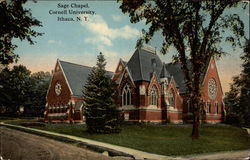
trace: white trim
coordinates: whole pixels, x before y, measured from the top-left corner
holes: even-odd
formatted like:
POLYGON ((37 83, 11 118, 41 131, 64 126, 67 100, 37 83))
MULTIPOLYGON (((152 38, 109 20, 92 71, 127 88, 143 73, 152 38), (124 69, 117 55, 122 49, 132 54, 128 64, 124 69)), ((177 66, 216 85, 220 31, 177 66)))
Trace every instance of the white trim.
POLYGON ((167 112, 181 112, 182 114, 183 110, 178 110, 178 109, 171 106, 167 108, 167 112))
POLYGON ((156 106, 158 105, 158 101, 159 95, 157 88, 155 85, 153 85, 150 87, 149 100, 150 106, 156 106), (156 100, 155 102, 153 101, 156 100), (155 96, 157 97, 154 97, 155 96), (155 98, 157 99, 154 99, 155 98), (156 105, 155 104, 156 102, 156 105))
POLYGON ((125 68, 127 71, 131 81, 132 81, 133 85, 135 86, 133 79, 128 69, 128 67, 125 67, 125 68))
POLYGON ((163 109, 159 108, 155 105, 149 105, 145 107, 140 107, 139 109, 152 110, 161 110, 163 109))
POLYGON ((133 105, 128 105, 126 106, 122 106, 117 109, 121 110, 129 110, 138 109, 133 105))
POLYGON ((62 116, 66 116, 66 113, 50 113, 49 112, 48 117, 53 117, 62 116))
POLYGON ((209 61, 208 67, 207 67, 204 78, 203 79, 202 85, 204 86, 205 80, 207 76, 208 71, 210 67, 211 61, 213 57, 211 57, 209 61))
POLYGON ((153 84, 152 84, 155 77, 156 82, 158 85, 155 85, 157 90, 158 96, 158 98, 161 97, 161 88, 159 88, 158 84, 159 86, 160 84, 158 82, 158 80, 154 72, 153 75, 148 86, 148 90, 147 95, 149 95, 150 97, 151 90, 153 86, 153 84), (158 93, 158 90, 160 90, 160 93, 158 93))
POLYGON ((118 86, 120 86, 121 82, 125 72, 125 68, 122 73, 122 75, 119 81, 118 86))
POLYGON ((223 96, 223 90, 221 85, 221 81, 219 75, 217 67, 216 62, 214 58, 215 57, 211 57, 206 71, 205 74, 205 76, 202 83, 202 86, 204 86, 205 80, 207 76, 208 71, 210 67, 212 59, 214 60, 214 70, 216 70, 216 73, 218 77, 219 83, 221 90, 223 96))
POLYGON ((128 113, 124 113, 124 121, 129 121, 129 117, 131 115, 128 113))
POLYGON ((47 100, 49 89, 51 88, 53 77, 54 79, 54 75, 56 68, 56 67, 58 63, 59 59, 57 59, 56 65, 55 65, 52 76, 50 80, 49 86, 47 90, 46 97, 46 102, 47 100))
POLYGON ((82 103, 79 109, 81 110, 79 111, 83 111, 83 105, 84 107, 83 103, 82 103))
POLYGON ((156 49, 149 45, 144 44, 139 48, 141 49, 149 52, 156 55, 157 53, 156 54, 156 49))
POLYGON ((71 105, 75 105, 75 100, 73 100, 72 99, 69 101, 73 104, 71 105))
POLYGON ((221 120, 210 120, 212 121, 209 120, 205 120, 206 123, 213 124, 217 124, 221 122, 221 120))
POLYGON ((72 96, 73 94, 72 89, 70 87, 69 83, 65 74, 62 66, 61 65, 59 58, 58 61, 60 63, 58 63, 61 69, 66 82, 66 83, 68 86, 71 93, 72 96))
POLYGON ((118 84, 120 86, 121 83, 126 70, 127 70, 127 72, 134 87, 136 87, 132 78, 128 69, 128 67, 124 67, 126 68, 124 69, 120 80, 118 84))
POLYGON ((67 109, 66 114, 69 114, 70 113, 70 109, 67 109))
POLYGON ((217 113, 206 113, 206 116, 211 117, 221 117, 221 113, 215 114, 217 113))
POLYGON ((132 103, 131 97, 132 99, 131 93, 132 95, 131 90, 128 84, 126 83, 127 84, 123 87, 122 92, 122 106, 124 106, 124 91, 126 93, 125 96, 126 96, 125 100, 126 98, 126 102, 125 106, 128 105, 127 102, 128 102, 127 99, 127 94, 129 94, 129 104, 130 106, 132 103), (126 86, 126 91, 125 89, 126 86))
MULTIPOLYGON (((219 83, 221 90, 222 96, 224 94, 223 91, 220 78, 217 67, 215 59, 214 60, 214 64, 217 76, 218 76, 219 83)), ((222 100, 223 100, 223 99, 222 98, 222 100)))
POLYGON ((183 120, 170 120, 170 123, 175 124, 182 124, 183 122, 183 120))
MULTIPOLYGON (((122 59, 120 58, 117 65, 115 66, 117 66, 115 70, 115 71, 117 71, 120 63, 121 61, 121 63, 124 67, 126 66, 122 63, 122 59)), ((117 72, 115 72, 111 78, 112 80, 114 78, 115 74, 117 72)))

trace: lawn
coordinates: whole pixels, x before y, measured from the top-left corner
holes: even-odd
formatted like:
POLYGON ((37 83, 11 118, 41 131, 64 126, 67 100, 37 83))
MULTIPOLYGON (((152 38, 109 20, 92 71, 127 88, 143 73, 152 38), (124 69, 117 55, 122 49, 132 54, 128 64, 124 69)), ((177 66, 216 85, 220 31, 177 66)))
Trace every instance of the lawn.
POLYGON ((246 131, 240 128, 225 125, 203 126, 200 127, 200 133, 201 135, 199 139, 194 141, 190 138, 190 134, 192 129, 192 125, 124 125, 122 128, 122 132, 118 134, 89 134, 86 130, 86 125, 77 125, 55 124, 47 124, 45 125, 37 125, 32 127, 55 132, 62 133, 91 139, 104 142, 136 149, 148 152, 170 156, 174 156, 194 154, 214 152, 222 151, 241 150, 250 148, 250 138, 246 131))

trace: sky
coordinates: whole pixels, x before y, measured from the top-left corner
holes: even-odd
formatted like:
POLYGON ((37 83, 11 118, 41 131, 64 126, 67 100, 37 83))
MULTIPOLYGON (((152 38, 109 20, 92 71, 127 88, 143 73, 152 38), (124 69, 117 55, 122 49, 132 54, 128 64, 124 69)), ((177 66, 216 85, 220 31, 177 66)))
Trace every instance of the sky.
MULTIPOLYGON (((36 41, 35 45, 31 45, 26 41, 21 41, 15 38, 14 42, 18 47, 14 52, 20 56, 20 58, 17 64, 24 64, 31 72, 46 71, 51 72, 54 68, 57 59, 79 64, 90 66, 94 66, 96 63, 96 56, 101 52, 103 53, 107 61, 106 69, 114 72, 120 58, 126 61, 131 57, 135 50, 136 43, 141 35, 141 30, 150 27, 145 25, 145 21, 134 24, 130 23, 130 19, 127 14, 123 14, 119 8, 120 4, 115 1, 53 1, 39 0, 35 3, 29 0, 25 5, 25 7, 31 9, 32 16, 42 22, 43 27, 35 27, 32 29, 45 34, 41 36, 32 39, 36 41), (72 18, 76 21, 59 21, 61 17, 68 18, 72 18), (69 14, 69 9, 78 12, 74 14, 69 14), (57 14, 58 10, 62 12, 61 14, 57 14), (82 20, 77 22, 77 17, 82 20), (67 10, 67 14, 63 14, 65 10, 67 10), (86 13, 84 14, 80 14, 81 11, 86 13)), ((232 80, 232 77, 239 74, 241 69, 240 55, 244 52, 240 48, 232 49, 230 45, 226 44, 222 44, 223 49, 231 54, 222 57, 220 60, 217 60, 217 66, 224 93, 229 90, 229 84, 232 80)), ((239 8, 234 9, 228 12, 230 12, 239 14, 245 24, 246 35, 249 39, 249 13, 246 11, 250 9, 248 4, 247 10, 243 10, 239 8)), ((160 50, 162 42, 162 36, 158 32, 150 43, 150 45, 158 50, 160 50)), ((172 55, 177 53, 175 49, 171 48, 166 56, 158 53, 162 61, 167 63, 171 62, 172 55)), ((229 14, 226 11, 224 14, 229 14)))

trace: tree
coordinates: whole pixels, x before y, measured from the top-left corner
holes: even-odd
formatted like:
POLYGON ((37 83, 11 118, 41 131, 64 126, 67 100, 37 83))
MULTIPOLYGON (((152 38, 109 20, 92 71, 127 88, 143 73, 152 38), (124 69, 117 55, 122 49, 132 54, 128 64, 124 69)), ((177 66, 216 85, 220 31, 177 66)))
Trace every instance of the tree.
POLYGON ((230 91, 226 94, 226 96, 224 100, 227 107, 227 111, 228 113, 227 118, 227 122, 236 124, 237 125, 250 126, 250 41, 246 39, 246 43, 244 47, 244 52, 241 58, 243 62, 242 66, 243 70, 242 70, 240 75, 235 77, 234 76, 233 82, 230 87, 230 91))
POLYGON ((250 40, 248 39, 244 48, 244 53, 242 57, 240 58, 243 60, 243 64, 242 65, 243 69, 240 75, 241 79, 240 83, 241 89, 240 94, 239 105, 242 106, 242 110, 241 110, 243 114, 243 125, 248 126, 250 126, 250 40))
POLYGON ((30 38, 34 37, 42 35, 42 34, 37 32, 32 29, 32 27, 41 26, 41 22, 34 18, 31 14, 30 9, 26 9, 21 6, 27 2, 27 0, 1 0, 0 3, 0 64, 2 64, 6 65, 17 61, 18 57, 19 56, 14 53, 14 50, 17 46, 11 43, 13 38, 18 38, 21 40, 27 40, 30 44, 34 44, 34 41, 30 38))
POLYGON ((221 47, 217 45, 224 41, 231 43, 233 47, 241 44, 241 39, 244 35, 244 25, 238 14, 223 14, 226 9, 236 7, 240 0, 229 0, 225 1, 211 0, 185 0, 187 1, 171 0, 167 1, 163 0, 154 0, 150 1, 142 0, 117 0, 122 3, 120 7, 123 13, 129 13, 131 23, 136 23, 142 20, 146 20, 146 24, 150 26, 148 31, 142 30, 143 36, 138 40, 137 47, 146 41, 147 44, 157 31, 161 31, 164 38, 161 51, 165 55, 170 46, 176 47, 177 54, 173 56, 174 61, 178 61, 182 64, 182 69, 185 75, 185 80, 188 94, 187 95, 193 105, 193 123, 192 138, 195 139, 199 137, 198 126, 199 128, 200 113, 202 112, 201 89, 202 74, 205 70, 205 63, 213 56, 220 56, 225 53, 221 47), (187 66, 189 60, 191 64, 191 68, 187 66), (227 35, 223 34, 227 31, 229 31, 227 35))
POLYGON ((25 66, 21 65, 17 66, 14 66, 12 70, 8 68, 4 68, 0 74, 0 84, 2 87, 0 88, 1 92, 0 101, 2 105, 6 107, 6 112, 9 113, 17 113, 17 110, 18 112, 20 106, 25 106, 29 100, 30 98, 28 92, 29 94, 29 90, 32 86, 32 82, 31 84, 29 77, 31 73, 25 66))
POLYGON ((45 107, 46 99, 45 99, 47 92, 48 87, 49 89, 49 83, 51 78, 51 74, 49 72, 45 72, 41 71, 39 72, 38 72, 31 74, 30 79, 34 85, 32 86, 31 91, 29 96, 31 97, 31 104, 26 106, 26 111, 29 111, 28 115, 29 114, 33 116, 43 116, 43 114, 45 107))
POLYGON ((116 111, 115 102, 115 85, 105 70, 105 66, 106 64, 105 59, 102 53, 100 53, 97 57, 97 61, 96 68, 93 68, 88 78, 88 80, 83 92, 84 94, 84 104, 85 110, 84 115, 85 113, 87 127, 89 132, 100 133, 107 133, 118 132, 120 131, 119 127, 118 118, 119 115, 117 109, 116 111))
POLYGON ((40 72, 31 74, 31 73, 23 64, 18 66, 14 66, 12 70, 6 67, 0 73, 0 87, 1 85, 0 92, 0 105, 1 103, 0 113, 3 113, 11 115, 15 115, 19 110, 20 106, 24 106, 24 113, 27 117, 28 115, 35 116, 41 116, 43 113, 45 102, 46 93, 49 85, 50 75, 48 72, 44 73, 45 72, 40 72))
POLYGON ((226 123, 232 124, 235 125, 240 125, 241 121, 240 115, 237 113, 240 113, 239 101, 240 87, 238 85, 239 80, 239 76, 235 76, 234 78, 233 76, 233 82, 230 86, 230 91, 226 93, 225 92, 224 104, 225 102, 226 119, 226 123))

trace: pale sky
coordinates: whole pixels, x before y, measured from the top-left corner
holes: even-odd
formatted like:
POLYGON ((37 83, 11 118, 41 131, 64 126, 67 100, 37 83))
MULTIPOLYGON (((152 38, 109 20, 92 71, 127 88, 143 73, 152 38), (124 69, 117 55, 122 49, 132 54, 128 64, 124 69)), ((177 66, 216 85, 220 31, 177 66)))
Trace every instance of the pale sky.
MULTIPOLYGON (((90 66, 94 66, 96 62, 96 56, 101 52, 104 54, 107 60, 107 70, 114 71, 120 57, 127 62, 135 50, 136 42, 141 33, 141 29, 147 29, 148 27, 142 22, 135 24, 131 24, 128 15, 123 14, 119 8, 119 4, 115 1, 42 1, 42 0, 35 3, 28 1, 25 6, 31 10, 33 16, 42 22, 43 27, 38 27, 34 28, 36 31, 45 33, 40 37, 32 38, 37 42, 34 46, 25 41, 15 40, 13 42, 19 46, 15 51, 20 57, 18 64, 23 64, 30 70, 33 72, 42 71, 49 71, 53 70, 57 59, 90 66), (84 21, 75 21, 72 22, 58 21, 58 17, 70 17, 74 18, 79 17, 84 21), (94 15, 86 14, 82 15, 76 14, 69 14, 68 10, 81 11, 86 11, 89 13, 94 13, 94 15), (56 11, 63 11, 67 9, 67 14, 49 14, 56 11), (83 8, 77 8, 76 7, 82 4, 83 8), (73 2, 77 5, 70 6, 73 2), (84 8, 85 5, 88 4, 88 8, 84 8), (85 21, 85 17, 87 17, 88 21, 85 21)), ((224 57, 216 62, 223 89, 223 92, 228 91, 232 76, 239 74, 241 62, 239 57, 242 52, 241 48, 236 48, 236 50, 232 50, 231 46, 227 44, 222 44, 224 49, 231 54, 224 57)), ((230 11, 240 15, 245 24, 246 35, 249 39, 249 13, 246 11, 249 10, 249 4, 246 10, 239 9, 234 9, 230 11)), ((160 50, 162 39, 161 35, 158 33, 150 43, 150 45, 160 50)), ((159 55, 162 60, 167 63, 171 62, 171 56, 177 52, 173 49, 171 49, 168 55, 159 55)))

